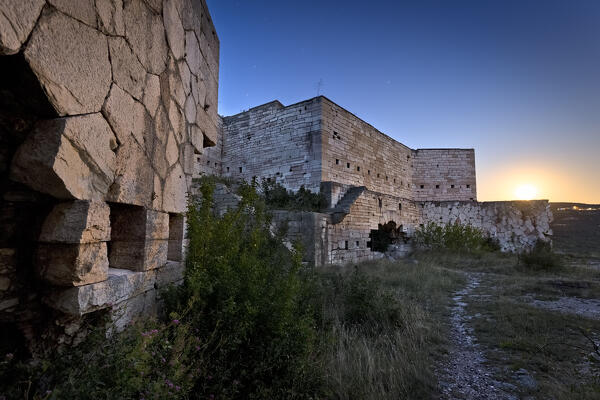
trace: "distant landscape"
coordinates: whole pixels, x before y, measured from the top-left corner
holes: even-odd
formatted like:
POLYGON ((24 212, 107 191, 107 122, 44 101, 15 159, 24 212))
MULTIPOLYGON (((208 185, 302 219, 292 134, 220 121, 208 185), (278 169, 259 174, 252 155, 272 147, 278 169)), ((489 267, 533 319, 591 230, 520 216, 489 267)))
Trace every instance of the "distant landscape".
POLYGON ((551 203, 551 208, 554 218, 554 220, 551 226, 554 233, 553 239, 554 247, 557 252, 584 255, 595 257, 600 257, 600 204, 568 203, 561 202, 559 203, 551 203))

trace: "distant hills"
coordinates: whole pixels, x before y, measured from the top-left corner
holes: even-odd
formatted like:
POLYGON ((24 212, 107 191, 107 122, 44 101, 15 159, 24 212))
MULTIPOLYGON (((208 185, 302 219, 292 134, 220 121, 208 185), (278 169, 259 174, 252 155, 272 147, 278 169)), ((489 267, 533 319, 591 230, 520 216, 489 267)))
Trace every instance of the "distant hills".
POLYGON ((549 203, 554 216, 554 220, 551 226, 554 232, 553 241, 555 249, 561 252, 573 254, 600 257, 600 204, 571 203, 567 202, 559 202, 555 203, 549 203))

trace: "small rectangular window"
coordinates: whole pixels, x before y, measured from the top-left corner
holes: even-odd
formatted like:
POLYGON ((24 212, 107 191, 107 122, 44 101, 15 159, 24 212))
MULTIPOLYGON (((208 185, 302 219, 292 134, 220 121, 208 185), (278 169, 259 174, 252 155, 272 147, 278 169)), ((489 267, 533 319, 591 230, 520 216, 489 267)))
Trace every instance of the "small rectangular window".
POLYGON ((440 187, 439 183, 438 185, 435 186, 437 190, 438 189, 440 188, 440 187))
POLYGON ((359 241, 356 241, 356 247, 360 247, 360 245, 359 241))
POLYGON ((402 205, 400 202, 398 205, 398 209, 401 210, 402 210, 402 205))
POLYGON ((423 189, 424 189, 424 185, 420 185, 420 188, 423 189))
POLYGON ((380 176, 379 172, 378 174, 377 172, 377 178, 381 177, 380 176))
POLYGON ((347 168, 350 168, 350 163, 347 163, 347 168))
POLYGON ((455 188, 455 185, 451 185, 451 188, 455 188))
POLYGON ((243 169, 242 167, 239 167, 239 172, 242 173, 243 169))
POLYGON ((470 188, 470 184, 467 184, 466 187, 469 188, 470 188))
POLYGON ((230 168, 228 167, 226 167, 227 172, 229 172, 230 168))
POLYGON ((360 166, 357 166, 357 171, 360 171, 360 166))
POLYGON ((382 199, 380 198, 379 197, 378 202, 379 208, 382 208, 382 199))
POLYGON ((386 176, 385 178, 386 182, 388 180, 388 176, 386 176))
POLYGON ((345 241, 345 250, 348 250, 349 248, 348 241, 345 241))
POLYGON ((370 175, 370 172, 372 171, 368 170, 368 175, 370 175))
POLYGON ((336 165, 339 165, 339 159, 336 159, 336 165))

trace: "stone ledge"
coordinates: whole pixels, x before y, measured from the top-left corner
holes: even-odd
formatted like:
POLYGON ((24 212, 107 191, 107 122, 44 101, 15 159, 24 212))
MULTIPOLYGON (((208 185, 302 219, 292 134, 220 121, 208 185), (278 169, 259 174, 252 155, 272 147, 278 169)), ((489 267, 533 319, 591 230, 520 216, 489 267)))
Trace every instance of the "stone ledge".
POLYGON ((184 264, 176 262, 169 262, 164 266, 155 270, 143 272, 136 272, 124 269, 109 268, 108 280, 98 283, 76 287, 54 293, 45 298, 45 302, 52 307, 66 313, 79 316, 102 309, 109 308, 151 290, 162 288, 172 283, 177 284, 182 283, 184 264))

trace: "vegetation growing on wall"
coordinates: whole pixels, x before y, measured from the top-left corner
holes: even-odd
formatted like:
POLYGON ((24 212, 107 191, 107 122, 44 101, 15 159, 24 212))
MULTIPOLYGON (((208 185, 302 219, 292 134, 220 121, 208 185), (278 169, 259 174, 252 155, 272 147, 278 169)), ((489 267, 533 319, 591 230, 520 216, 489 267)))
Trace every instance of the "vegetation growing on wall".
POLYGON ((269 180, 263 180, 261 184, 261 189, 268 207, 274 209, 281 209, 297 211, 310 211, 317 212, 321 211, 327 207, 327 202, 325 196, 320 193, 313 193, 301 186, 299 190, 295 192, 288 190, 280 184, 269 180))
POLYGON ((443 249, 455 251, 460 251, 499 250, 499 246, 490 238, 486 236, 482 230, 470 225, 461 224, 457 222, 450 224, 437 224, 433 222, 429 222, 415 231, 415 242, 420 248, 439 250, 443 249))

